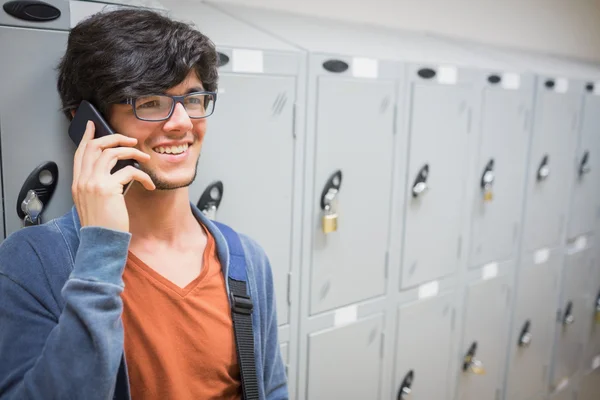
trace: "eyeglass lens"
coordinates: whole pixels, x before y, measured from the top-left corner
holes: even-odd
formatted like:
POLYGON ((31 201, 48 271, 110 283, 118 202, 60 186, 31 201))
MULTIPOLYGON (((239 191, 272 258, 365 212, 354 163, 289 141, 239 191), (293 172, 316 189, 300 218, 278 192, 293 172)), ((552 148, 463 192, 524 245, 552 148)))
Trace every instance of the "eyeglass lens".
MULTIPOLYGON (((158 120, 168 117, 174 102, 173 98, 167 96, 155 95, 143 96, 136 99, 135 104, 135 111, 138 117, 147 120, 158 120)), ((214 99, 212 94, 190 94, 184 98, 184 106, 190 118, 201 118, 211 115, 214 107, 214 99)))

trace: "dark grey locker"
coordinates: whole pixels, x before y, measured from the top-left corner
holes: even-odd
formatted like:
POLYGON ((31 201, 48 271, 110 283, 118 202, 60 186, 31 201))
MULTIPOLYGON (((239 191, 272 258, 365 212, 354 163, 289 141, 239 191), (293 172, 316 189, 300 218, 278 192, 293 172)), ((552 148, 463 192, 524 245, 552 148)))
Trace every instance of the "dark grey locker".
POLYGON ((487 262, 507 260, 515 256, 518 233, 521 217, 532 113, 533 87, 533 78, 524 74, 521 78, 521 87, 517 90, 504 89, 500 87, 489 87, 484 90, 482 107, 480 144, 475 179, 471 184, 476 185, 474 207, 472 212, 471 245, 469 267, 479 267, 487 262), (488 187, 483 181, 488 177, 492 180, 488 187))
MULTIPOLYGON (((66 48, 67 32, 43 30, 0 27, 0 48, 2 72, 0 76, 0 135, 2 146, 2 179, 4 190, 4 221, 7 235, 23 227, 24 224, 17 212, 17 200, 22 187, 30 174, 47 161, 57 163, 58 177, 43 172, 37 176, 51 187, 54 181, 56 185, 54 193, 41 214, 41 221, 45 222, 69 211, 72 205, 71 189, 72 179, 72 166, 75 147, 68 135, 68 120, 60 110, 61 105, 56 86, 57 75, 54 68, 58 63, 66 48)), ((43 171, 52 171, 45 167, 43 171)))
POLYGON ((562 293, 557 324, 557 342, 555 348, 553 368, 553 386, 557 386, 564 380, 572 378, 581 366, 583 351, 585 330, 589 325, 589 319, 586 314, 587 308, 588 282, 593 272, 593 266, 591 256, 591 248, 581 250, 566 255, 562 293))
POLYGON ((468 146, 468 136, 472 112, 471 97, 472 89, 462 85, 439 85, 423 83, 416 83, 412 85, 411 108, 410 139, 406 197, 406 219, 403 244, 402 280, 401 287, 405 288, 443 277, 454 272, 458 265, 463 220, 464 188, 467 180, 468 146))
POLYGON ((309 334, 308 343, 308 379, 306 399, 378 399, 380 390, 381 366, 383 354, 381 353, 382 345, 383 315, 379 314, 345 326, 309 334))
POLYGON ((523 258, 519 273, 517 293, 515 302, 513 327, 508 348, 510 358, 507 370, 507 376, 506 399, 526 400, 538 394, 543 394, 549 382, 549 367, 553 341, 557 299, 557 272, 562 261, 561 255, 557 252, 542 255, 538 254, 534 255, 528 254, 523 258))
POLYGON ((580 143, 576 157, 576 163, 573 167, 572 175, 574 180, 574 184, 569 222, 568 238, 574 238, 579 235, 591 233, 597 229, 600 212, 600 176, 599 172, 600 166, 600 138, 598 134, 600 130, 600 96, 593 94, 585 94, 581 121, 580 143))
POLYGON ((560 245, 561 233, 565 229, 567 206, 569 195, 568 189, 573 177, 573 164, 578 134, 577 126, 581 97, 575 88, 565 93, 558 93, 543 81, 538 83, 533 138, 528 171, 527 202, 523 233, 524 251, 534 251, 543 247, 554 247, 560 245))
POLYGON ((455 365, 459 370, 459 400, 495 400, 497 391, 503 388, 503 379, 506 351, 505 345, 509 329, 509 307, 508 276, 500 276, 489 280, 481 281, 468 286, 467 292, 464 329, 461 342, 461 350, 464 357, 455 365))
POLYGON ((314 238, 311 275, 310 313, 315 314, 375 297, 384 293, 387 242, 390 219, 389 212, 393 150, 393 110, 395 86, 393 81, 343 78, 335 77, 320 77, 318 81, 315 162, 315 195, 313 207, 313 222, 314 238), (338 219, 337 232, 323 233, 323 213, 320 206, 322 195, 329 181, 336 171, 341 171, 341 186, 336 199, 338 219))
POLYGON ((394 358, 395 362, 393 372, 393 392, 395 396, 408 388, 412 396, 412 400, 442 400, 450 398, 449 390, 450 368, 455 369, 450 357, 453 329, 453 294, 448 293, 407 305, 399 308, 399 317, 396 329, 396 346, 394 358))
POLYGON ((232 226, 237 230, 249 235, 263 247, 270 260, 273 272, 279 325, 289 322, 287 298, 287 278, 290 270, 293 226, 292 209, 294 190, 294 166, 295 142, 293 130, 293 114, 296 80, 293 76, 251 75, 221 73, 219 85, 223 92, 219 95, 214 114, 210 117, 199 163, 197 179, 190 188, 190 196, 198 202, 204 190, 218 180, 223 184, 222 198, 217 211, 216 219, 232 226))

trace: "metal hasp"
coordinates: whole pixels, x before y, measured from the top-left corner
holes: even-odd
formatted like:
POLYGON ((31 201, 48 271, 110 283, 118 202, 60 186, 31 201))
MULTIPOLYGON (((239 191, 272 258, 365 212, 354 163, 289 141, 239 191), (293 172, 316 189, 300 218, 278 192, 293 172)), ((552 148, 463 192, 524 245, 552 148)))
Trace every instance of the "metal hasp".
POLYGON ((42 214, 44 209, 50 201, 56 188, 58 180, 58 167, 56 163, 52 161, 48 161, 39 165, 29 175, 21 188, 19 195, 17 199, 16 210, 19 217, 23 222, 25 226, 38 225, 42 223, 42 214))
POLYGON ((338 219, 337 198, 342 182, 342 174, 341 170, 338 170, 331 175, 322 191, 320 203, 321 209, 323 210, 322 221, 322 229, 325 234, 328 234, 338 230, 338 219))
POLYGON ((420 195, 424 192, 428 190, 429 188, 427 184, 427 180, 429 175, 429 165, 425 164, 420 170, 413 184, 412 190, 412 194, 414 198, 418 197, 420 195))
POLYGON ((578 171, 578 175, 580 179, 585 175, 591 172, 591 168, 589 165, 589 152, 590 151, 586 150, 583 155, 579 165, 578 171))
POLYGON ((531 325, 531 324, 530 320, 527 320, 524 325, 519 336, 519 341, 518 343, 519 347, 525 348, 530 346, 532 339, 532 335, 530 331, 531 325))
POLYGON ((485 374, 485 370, 481 361, 475 358, 477 350, 477 342, 473 342, 468 351, 464 357, 463 362, 463 371, 465 372, 472 373, 477 375, 481 375, 485 374))
POLYGON ((4 11, 8 14, 18 19, 35 22, 49 22, 58 19, 61 15, 61 11, 52 5, 41 1, 33 0, 17 0, 5 3, 3 6, 4 11))
POLYGON ((414 371, 410 370, 404 378, 398 391, 397 400, 412 400, 412 389, 411 389, 414 379, 414 371))
POLYGON ((216 217, 216 213, 220 205, 221 201, 223 197, 224 189, 222 181, 216 181, 208 185, 202 194, 197 204, 198 209, 205 215, 210 219, 214 220, 216 217))
POLYGON ((538 182, 544 181, 548 177, 550 172, 549 163, 549 157, 546 153, 543 158, 538 169, 537 174, 537 178, 538 182))
POLYGON ((573 309, 573 305, 572 301, 569 301, 566 306, 565 308, 565 312, 562 320, 563 326, 572 325, 575 321, 572 309, 573 309))
POLYGON ((480 181, 480 186, 483 193, 483 197, 484 201, 488 202, 493 199, 493 191, 492 189, 495 178, 494 171, 494 163, 495 165, 494 159, 490 159, 486 165, 480 181))

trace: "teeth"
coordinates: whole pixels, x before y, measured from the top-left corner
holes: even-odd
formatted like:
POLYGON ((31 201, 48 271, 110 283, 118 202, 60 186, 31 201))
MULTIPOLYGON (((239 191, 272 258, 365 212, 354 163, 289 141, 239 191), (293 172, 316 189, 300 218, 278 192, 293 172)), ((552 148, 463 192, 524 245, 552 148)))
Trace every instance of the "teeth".
POLYGON ((161 146, 154 149, 157 153, 164 154, 164 153, 169 154, 179 154, 184 152, 189 148, 188 144, 183 144, 185 145, 175 146, 165 147, 161 146))

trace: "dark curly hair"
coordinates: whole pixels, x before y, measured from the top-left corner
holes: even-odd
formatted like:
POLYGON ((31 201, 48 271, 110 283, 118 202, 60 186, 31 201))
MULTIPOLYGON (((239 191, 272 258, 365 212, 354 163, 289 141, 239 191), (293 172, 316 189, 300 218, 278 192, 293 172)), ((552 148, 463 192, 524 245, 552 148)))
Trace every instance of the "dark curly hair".
POLYGON ((70 31, 66 52, 58 65, 59 74, 57 86, 62 102, 62 111, 71 120, 71 111, 76 109, 82 100, 88 100, 107 116, 110 110, 110 104, 122 101, 127 98, 154 93, 161 93, 183 81, 191 70, 195 70, 205 89, 216 92, 218 80, 218 56, 214 45, 211 40, 189 24, 173 20, 157 12, 145 9, 120 9, 114 11, 98 13, 81 22, 70 31))

